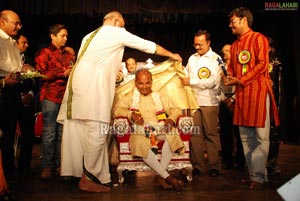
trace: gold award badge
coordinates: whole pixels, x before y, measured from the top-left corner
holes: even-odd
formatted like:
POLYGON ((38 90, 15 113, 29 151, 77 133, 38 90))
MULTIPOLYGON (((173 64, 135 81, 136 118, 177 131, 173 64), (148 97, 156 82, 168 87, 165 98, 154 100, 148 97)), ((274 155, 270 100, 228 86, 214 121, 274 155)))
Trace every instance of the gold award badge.
POLYGON ((122 72, 118 72, 117 78, 116 79, 116 83, 120 83, 124 80, 124 76, 122 72))
POLYGON ((251 55, 249 51, 245 50, 244 50, 240 52, 238 56, 238 60, 240 64, 241 63, 243 65, 242 70, 242 74, 246 73, 247 71, 247 64, 250 60, 251 59, 251 55))
POLYGON ((273 64, 271 63, 269 63, 268 66, 268 71, 269 73, 272 72, 273 68, 273 64))
POLYGON ((250 60, 251 56, 249 51, 245 50, 244 50, 240 52, 238 56, 238 61, 242 64, 247 64, 250 60))
POLYGON ((211 73, 209 69, 206 67, 201 67, 198 72, 198 76, 200 79, 209 78, 211 73))

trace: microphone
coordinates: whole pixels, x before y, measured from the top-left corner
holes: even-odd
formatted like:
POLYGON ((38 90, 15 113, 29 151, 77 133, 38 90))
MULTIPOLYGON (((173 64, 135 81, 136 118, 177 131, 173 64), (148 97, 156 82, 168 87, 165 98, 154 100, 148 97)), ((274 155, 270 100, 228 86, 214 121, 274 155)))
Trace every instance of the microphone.
POLYGON ((224 63, 220 57, 217 58, 218 63, 221 67, 223 72, 226 77, 229 76, 229 75, 225 67, 224 63))

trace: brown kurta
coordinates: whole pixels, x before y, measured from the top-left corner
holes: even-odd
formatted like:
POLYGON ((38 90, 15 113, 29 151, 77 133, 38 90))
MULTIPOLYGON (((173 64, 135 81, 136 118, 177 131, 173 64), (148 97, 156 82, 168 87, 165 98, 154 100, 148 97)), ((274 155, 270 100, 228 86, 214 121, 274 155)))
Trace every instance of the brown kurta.
MULTIPOLYGON (((148 152, 152 146, 149 138, 145 137, 144 126, 140 126, 134 125, 136 129, 130 138, 130 149, 133 156, 137 156, 146 158, 148 156, 148 152)), ((151 95, 145 96, 141 94, 139 104, 139 111, 144 119, 145 125, 148 124, 154 126, 158 125, 158 120, 156 115, 155 106, 154 102, 151 95)), ((131 120, 132 111, 130 109, 132 105, 132 93, 129 93, 124 97, 116 103, 116 105, 114 113, 114 117, 120 116, 124 116, 131 120)), ((163 108, 168 115, 168 118, 176 122, 178 118, 181 114, 181 110, 177 108, 171 100, 167 95, 162 95, 164 96, 160 96, 163 108)), ((173 128, 173 130, 167 134, 165 136, 170 145, 172 152, 178 151, 180 153, 184 153, 184 145, 178 133, 176 128, 173 128)))

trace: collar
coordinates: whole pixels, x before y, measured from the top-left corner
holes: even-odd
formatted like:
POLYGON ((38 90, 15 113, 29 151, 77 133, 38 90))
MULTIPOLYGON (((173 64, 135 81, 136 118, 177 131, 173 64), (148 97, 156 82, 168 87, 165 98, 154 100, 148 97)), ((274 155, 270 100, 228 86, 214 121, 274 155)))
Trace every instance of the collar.
POLYGON ((58 48, 51 42, 49 46, 47 47, 52 51, 59 50, 62 48, 58 48))
POLYGON ((211 46, 209 49, 203 56, 210 57, 214 56, 213 55, 213 52, 211 46))
POLYGON ((250 35, 253 31, 254 30, 250 29, 238 37, 240 40, 250 35))
POLYGON ((7 39, 11 38, 10 37, 9 35, 0 28, 0 38, 7 39))
POLYGON ((0 30, 0 38, 4 39, 5 40, 10 40, 13 45, 16 41, 4 31, 1 29, 0 30))
POLYGON ((135 75, 136 71, 133 71, 133 72, 126 74, 129 75, 135 75))
POLYGON ((205 54, 201 56, 196 52, 194 55, 200 57, 210 57, 208 58, 213 57, 214 54, 211 47, 209 47, 209 49, 205 54))

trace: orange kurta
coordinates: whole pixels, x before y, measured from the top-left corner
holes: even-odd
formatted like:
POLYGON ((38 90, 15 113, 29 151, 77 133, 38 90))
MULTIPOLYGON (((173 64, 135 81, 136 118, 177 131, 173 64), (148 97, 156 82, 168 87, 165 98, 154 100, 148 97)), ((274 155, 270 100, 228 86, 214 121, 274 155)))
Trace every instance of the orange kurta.
POLYGON ((231 59, 228 68, 229 73, 234 77, 236 77, 241 81, 241 85, 237 86, 235 95, 236 99, 236 102, 234 110, 234 116, 233 123, 236 125, 245 126, 264 127, 266 118, 266 97, 268 93, 271 101, 270 107, 271 106, 270 114, 276 125, 279 125, 279 119, 273 94, 271 84, 271 80, 268 73, 269 58, 268 53, 269 46, 267 38, 260 33, 249 30, 234 42, 231 47, 231 59), (239 54, 244 51, 243 57, 239 54), (247 62, 247 58, 251 59, 247 62))

